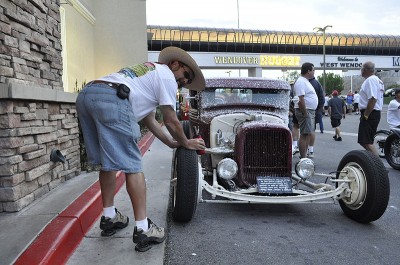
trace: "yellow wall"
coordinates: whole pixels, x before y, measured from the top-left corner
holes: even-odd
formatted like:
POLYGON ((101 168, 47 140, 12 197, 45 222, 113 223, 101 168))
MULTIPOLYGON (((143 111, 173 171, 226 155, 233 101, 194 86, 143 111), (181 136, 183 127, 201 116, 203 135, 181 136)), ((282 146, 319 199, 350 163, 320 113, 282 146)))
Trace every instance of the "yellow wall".
POLYGON ((68 88, 64 83, 64 91, 73 92, 76 86, 76 82, 78 82, 77 87, 81 88, 83 82, 92 80, 95 76, 94 43, 94 26, 77 11, 72 7, 68 5, 63 5, 65 12, 66 48, 66 56, 67 66, 66 72, 68 79, 68 88))
POLYGON ((118 71, 123 67, 142 62, 147 61, 147 38, 146 15, 146 1, 142 0, 124 0, 122 1, 96 0, 95 10, 96 24, 95 30, 96 48, 95 56, 96 58, 96 75, 102 76, 114 71, 118 71))
POLYGON ((87 82, 118 70, 123 67, 148 60, 147 59, 146 7, 146 2, 143 0, 120 0, 116 1, 102 0, 69 0, 74 6, 66 5, 61 5, 65 10, 65 22, 62 21, 62 26, 65 30, 65 55, 66 65, 64 69, 68 81, 64 83, 64 91, 74 92, 76 85, 80 89, 83 82, 87 82))

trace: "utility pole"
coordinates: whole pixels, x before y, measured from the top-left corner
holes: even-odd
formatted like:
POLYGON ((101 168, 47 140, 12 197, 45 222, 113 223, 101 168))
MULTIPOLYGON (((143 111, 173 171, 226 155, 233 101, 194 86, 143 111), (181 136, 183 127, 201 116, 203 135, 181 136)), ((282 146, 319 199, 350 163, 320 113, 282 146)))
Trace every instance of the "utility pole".
POLYGON ((318 32, 322 32, 323 34, 323 88, 325 91, 326 87, 326 79, 325 68, 326 70, 325 61, 325 48, 326 32, 327 28, 332 28, 332 26, 330 25, 325 25, 327 26, 320 28, 322 27, 316 27, 315 26, 314 31, 318 32))

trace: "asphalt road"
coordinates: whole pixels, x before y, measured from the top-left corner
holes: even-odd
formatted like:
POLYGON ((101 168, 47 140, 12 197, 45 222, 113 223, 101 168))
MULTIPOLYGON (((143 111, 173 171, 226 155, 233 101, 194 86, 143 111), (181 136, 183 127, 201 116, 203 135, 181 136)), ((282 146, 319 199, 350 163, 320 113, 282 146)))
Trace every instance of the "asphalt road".
MULTIPOLYGON (((378 220, 369 224, 360 224, 346 217, 338 204, 321 204, 317 203, 307 204, 271 205, 263 204, 225 204, 203 203, 198 205, 195 215, 191 222, 184 224, 172 222, 170 214, 168 220, 168 235, 164 265, 193 264, 289 264, 396 264, 400 264, 400 231, 399 227, 400 213, 400 176, 399 171, 394 170, 382 159, 389 172, 390 184, 390 198, 388 208, 382 217, 378 220)), ((352 150, 361 149, 357 142, 357 134, 359 119, 359 115, 349 115, 342 122, 342 142, 337 142, 332 139, 333 133, 328 116, 323 118, 325 129, 323 135, 317 130, 316 134, 315 155, 316 171, 327 173, 335 170, 343 155, 352 150)), ((387 129, 386 116, 384 111, 379 128, 387 129)))

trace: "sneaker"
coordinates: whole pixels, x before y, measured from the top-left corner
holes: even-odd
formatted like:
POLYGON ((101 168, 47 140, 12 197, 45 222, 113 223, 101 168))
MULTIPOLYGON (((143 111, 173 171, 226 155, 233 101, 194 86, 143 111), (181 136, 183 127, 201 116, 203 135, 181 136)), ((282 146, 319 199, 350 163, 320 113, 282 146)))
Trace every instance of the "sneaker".
POLYGON ((307 155, 308 158, 314 158, 314 156, 313 152, 309 152, 307 155))
POLYGON ((338 141, 342 141, 342 137, 338 137, 334 140, 338 141))
POLYGON ((292 148, 292 155, 294 155, 298 153, 299 153, 299 148, 300 147, 296 146, 292 148))
POLYGON ((115 234, 117 229, 121 229, 126 227, 127 226, 129 222, 129 218, 127 216, 123 216, 117 209, 115 209, 116 213, 115 217, 113 218, 102 216, 100 222, 101 236, 106 237, 110 236, 115 234))
POLYGON ((135 247, 135 250, 140 252, 144 252, 148 250, 152 247, 152 243, 160 243, 164 241, 166 237, 165 233, 164 228, 159 227, 153 223, 149 218, 148 221, 149 225, 149 229, 146 233, 142 229, 138 229, 135 225, 133 236, 133 242, 137 244, 135 247))

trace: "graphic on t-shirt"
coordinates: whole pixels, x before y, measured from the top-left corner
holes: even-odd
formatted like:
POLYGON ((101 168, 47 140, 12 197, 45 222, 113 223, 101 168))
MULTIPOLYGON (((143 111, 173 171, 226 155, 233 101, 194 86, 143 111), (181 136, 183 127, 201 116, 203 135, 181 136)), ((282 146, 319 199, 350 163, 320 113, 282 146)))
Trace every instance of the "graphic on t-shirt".
POLYGON ((126 77, 129 77, 133 79, 133 78, 142 76, 151 71, 155 70, 155 66, 153 63, 147 62, 146 63, 140 64, 135 65, 130 67, 126 67, 120 70, 118 73, 122 74, 126 77))

